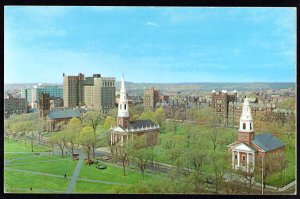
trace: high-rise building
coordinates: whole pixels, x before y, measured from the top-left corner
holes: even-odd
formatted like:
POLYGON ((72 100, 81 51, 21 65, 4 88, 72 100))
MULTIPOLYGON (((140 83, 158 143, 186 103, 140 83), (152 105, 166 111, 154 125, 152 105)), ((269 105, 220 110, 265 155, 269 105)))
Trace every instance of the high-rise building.
POLYGON ((30 89, 23 89, 22 87, 21 92, 21 98, 25 98, 27 106, 30 106, 31 108, 32 104, 32 91, 31 87, 30 89))
POLYGON ((99 74, 94 74, 93 77, 86 77, 81 73, 77 76, 64 76, 64 83, 63 87, 64 91, 64 107, 69 107, 84 106, 93 108, 99 111, 103 114, 107 114, 109 111, 115 107, 115 78, 111 77, 103 77, 99 74))
POLYGON ((14 98, 10 93, 4 100, 4 114, 5 118, 7 118, 11 116, 9 115, 16 114, 22 114, 27 112, 27 108, 26 99, 24 98, 14 98))
POLYGON ((237 92, 235 91, 232 92, 234 93, 228 93, 227 90, 223 90, 220 92, 216 92, 214 89, 212 92, 212 101, 211 106, 219 116, 223 119, 223 123, 227 125, 228 123, 228 106, 230 102, 237 102, 237 92))
POLYGON ((144 91, 144 108, 147 110, 154 110, 155 108, 156 103, 160 101, 159 94, 159 90, 155 90, 153 86, 152 88, 146 89, 144 91))
POLYGON ((35 85, 33 88, 27 89, 21 89, 21 97, 26 99, 27 102, 30 107, 34 108, 38 108, 38 102, 39 104, 41 94, 49 94, 49 97, 52 98, 63 98, 63 90, 62 86, 58 85, 53 85, 41 84, 37 84, 39 85, 35 85))

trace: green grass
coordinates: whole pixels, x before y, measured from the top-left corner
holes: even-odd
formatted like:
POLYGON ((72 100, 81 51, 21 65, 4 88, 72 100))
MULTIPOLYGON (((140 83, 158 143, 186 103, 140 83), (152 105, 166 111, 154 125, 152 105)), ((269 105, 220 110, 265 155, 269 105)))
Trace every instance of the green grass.
POLYGON ((37 156, 33 153, 23 153, 25 154, 19 153, 4 153, 4 159, 9 160, 11 160, 19 158, 34 156, 37 156))
MULTIPOLYGON (((94 164, 90 166, 86 165, 82 165, 81 170, 79 176, 79 178, 86 178, 90 179, 106 181, 113 182, 117 182, 127 184, 132 184, 140 182, 142 179, 142 174, 138 170, 134 171, 130 170, 131 169, 126 168, 126 174, 124 177, 123 172, 123 168, 122 168, 115 166, 106 163, 107 167, 106 169, 97 169, 94 164)), ((152 177, 148 176, 150 175, 145 174, 144 178, 146 180, 152 177)))
POLYGON ((74 192, 81 193, 114 193, 114 187, 117 186, 123 186, 121 185, 116 185, 106 184, 94 182, 88 182, 80 180, 77 180, 76 184, 73 190, 74 192))
POLYGON ((280 172, 276 172, 276 173, 270 175, 266 180, 266 184, 271 185, 269 186, 281 187, 285 186, 285 180, 286 180, 286 184, 288 184, 293 181, 295 180, 296 166, 296 160, 295 149, 293 148, 289 149, 287 148, 285 152, 285 156, 287 161, 288 161, 288 165, 286 169, 286 179, 285 178, 285 173, 283 169, 282 176, 280 172))
POLYGON ((23 159, 12 161, 12 165, 8 165, 7 167, 17 169, 18 169, 41 172, 53 174, 62 175, 67 174, 67 176, 72 176, 74 171, 77 164, 77 161, 73 161, 70 157, 66 158, 62 158, 58 156, 49 156, 51 157, 45 156, 38 156, 36 157, 23 159), (47 162, 38 162, 40 161, 49 161, 47 162), (28 163, 26 162, 36 162, 34 163, 28 163), (58 161, 53 161, 53 160, 57 160, 58 161), (24 163, 25 164, 20 164, 20 163, 24 163))
MULTIPOLYGON (((31 152, 31 143, 28 141, 26 141, 26 147, 25 145, 25 141, 23 140, 17 140, 17 141, 13 139, 9 139, 9 143, 6 138, 4 141, 4 151, 7 152, 31 152)), ((47 150, 47 148, 37 145, 39 144, 34 144, 33 148, 34 152, 43 152, 47 150)))
POLYGON ((41 192, 48 192, 49 189, 49 193, 53 193, 53 191, 60 191, 65 192, 69 184, 69 179, 59 178, 33 174, 5 170, 4 175, 4 181, 6 189, 6 192, 15 192, 19 193, 30 192, 34 193, 41 192), (30 187, 32 187, 32 191, 29 191, 30 187), (38 190, 45 190, 43 191, 36 191, 38 190))

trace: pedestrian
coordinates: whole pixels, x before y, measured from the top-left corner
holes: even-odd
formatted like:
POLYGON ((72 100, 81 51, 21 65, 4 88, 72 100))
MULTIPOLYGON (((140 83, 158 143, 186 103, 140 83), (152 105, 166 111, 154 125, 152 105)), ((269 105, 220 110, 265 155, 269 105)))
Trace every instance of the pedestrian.
POLYGON ((66 174, 64 176, 66 179, 66 174))
POLYGON ((32 191, 32 187, 30 187, 30 191, 32 191))

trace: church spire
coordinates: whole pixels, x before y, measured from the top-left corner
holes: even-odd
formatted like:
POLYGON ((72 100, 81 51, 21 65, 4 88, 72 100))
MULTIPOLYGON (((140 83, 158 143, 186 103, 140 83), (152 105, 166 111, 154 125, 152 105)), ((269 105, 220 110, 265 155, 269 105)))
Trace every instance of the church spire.
POLYGON ((243 108, 242 113, 240 119, 240 124, 239 131, 246 132, 254 132, 253 123, 253 119, 251 114, 251 110, 248 98, 245 98, 243 105, 243 108))
POLYGON ((121 82, 120 95, 118 107, 118 125, 123 126, 121 127, 126 127, 128 126, 130 121, 129 121, 128 98, 127 100, 125 85, 124 76, 123 74, 121 82))

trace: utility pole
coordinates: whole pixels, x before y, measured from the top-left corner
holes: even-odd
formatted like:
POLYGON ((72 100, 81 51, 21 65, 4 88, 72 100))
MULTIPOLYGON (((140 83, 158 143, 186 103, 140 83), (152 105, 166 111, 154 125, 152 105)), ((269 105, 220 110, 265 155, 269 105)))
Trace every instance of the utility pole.
POLYGON ((262 173, 262 196, 264 192, 263 193, 264 189, 264 183, 263 185, 264 181, 263 183, 263 177, 264 167, 263 156, 261 157, 262 161, 262 169, 261 167, 262 173))

